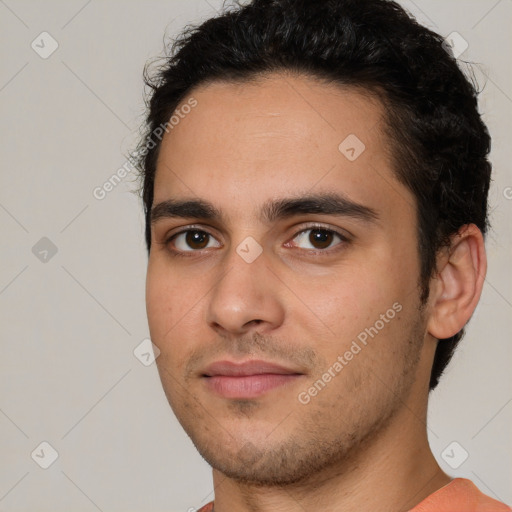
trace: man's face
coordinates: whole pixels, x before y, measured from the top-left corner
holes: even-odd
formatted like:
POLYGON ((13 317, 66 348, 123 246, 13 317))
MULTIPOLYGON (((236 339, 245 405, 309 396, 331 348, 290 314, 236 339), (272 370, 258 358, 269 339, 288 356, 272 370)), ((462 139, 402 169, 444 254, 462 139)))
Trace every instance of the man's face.
POLYGON ((379 102, 352 89, 326 85, 310 78, 277 74, 252 84, 215 83, 196 89, 192 94, 198 105, 163 138, 156 174, 153 207, 155 212, 147 278, 147 308, 152 342, 161 350, 157 363, 164 390, 177 417, 201 453, 213 467, 234 478, 267 484, 293 482, 347 458, 387 429, 422 427, 416 414, 427 393, 432 350, 424 348, 425 320, 419 309, 419 264, 414 197, 392 174, 389 142, 383 134, 383 110, 379 102), (212 208, 201 211, 188 201, 208 203, 212 208), (326 195, 338 201, 314 200, 326 195))

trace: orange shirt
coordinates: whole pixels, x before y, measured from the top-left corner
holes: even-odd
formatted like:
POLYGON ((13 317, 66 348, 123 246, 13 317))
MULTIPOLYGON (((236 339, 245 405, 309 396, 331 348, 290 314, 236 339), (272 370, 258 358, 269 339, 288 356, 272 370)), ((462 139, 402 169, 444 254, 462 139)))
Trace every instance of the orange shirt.
POLYGON ((449 483, 432 494, 413 508, 410 512, 511 512, 512 508, 482 493, 470 480, 461 478, 456 478, 449 483))
MULTIPOLYGON (((408 512, 512 512, 512 508, 484 494, 469 480, 461 478, 456 478, 448 484, 435 492, 413 508, 408 512)), ((213 512, 213 502, 210 502, 197 512, 213 512)))

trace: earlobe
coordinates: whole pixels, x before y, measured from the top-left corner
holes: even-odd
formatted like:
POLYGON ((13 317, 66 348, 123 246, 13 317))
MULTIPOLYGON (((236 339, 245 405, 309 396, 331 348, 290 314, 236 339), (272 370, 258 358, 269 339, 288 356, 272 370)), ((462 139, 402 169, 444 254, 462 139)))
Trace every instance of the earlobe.
POLYGON ((451 244, 446 253, 438 259, 438 268, 431 298, 431 312, 428 323, 428 332, 437 339, 444 339, 452 337, 460 331, 470 318, 479 301, 486 273, 487 263, 483 236, 479 228, 474 223, 462 227, 451 239, 451 244))

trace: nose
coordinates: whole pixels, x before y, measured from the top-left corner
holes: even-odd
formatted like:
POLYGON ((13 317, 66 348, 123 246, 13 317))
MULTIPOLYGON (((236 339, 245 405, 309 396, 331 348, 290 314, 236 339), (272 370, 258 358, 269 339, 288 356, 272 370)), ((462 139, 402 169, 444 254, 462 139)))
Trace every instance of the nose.
POLYGON ((279 280, 269 266, 264 252, 254 261, 247 263, 234 249, 225 260, 224 274, 219 278, 208 297, 207 318, 208 325, 220 335, 224 337, 229 336, 235 337, 248 334, 255 330, 261 333, 270 332, 280 326, 284 320, 285 309, 279 280))

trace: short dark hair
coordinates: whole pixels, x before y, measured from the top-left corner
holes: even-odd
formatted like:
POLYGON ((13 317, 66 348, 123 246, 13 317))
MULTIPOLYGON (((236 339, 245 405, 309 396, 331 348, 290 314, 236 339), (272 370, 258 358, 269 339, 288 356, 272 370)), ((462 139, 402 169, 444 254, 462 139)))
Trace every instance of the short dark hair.
MULTIPOLYGON (((146 222, 146 241, 148 252, 151 246, 150 220, 157 160, 162 140, 153 136, 158 127, 165 126, 180 103, 196 86, 216 81, 248 82, 276 71, 291 71, 338 85, 355 87, 377 95, 386 110, 386 131, 392 143, 392 158, 397 179, 410 189, 416 199, 418 246, 421 268, 419 280, 422 306, 426 302, 429 292, 429 282, 436 270, 436 254, 462 226, 474 222, 485 236, 488 227, 487 200, 491 170, 488 154, 490 150, 490 135, 478 112, 476 85, 460 69, 441 36, 421 25, 393 0, 254 0, 246 5, 235 4, 198 26, 188 26, 170 47, 164 63, 153 75, 145 68, 145 81, 149 89, 145 134, 138 147, 138 162, 146 222)), ((435 388, 458 343, 465 333, 463 328, 459 333, 438 343, 429 384, 431 389, 435 388)))

